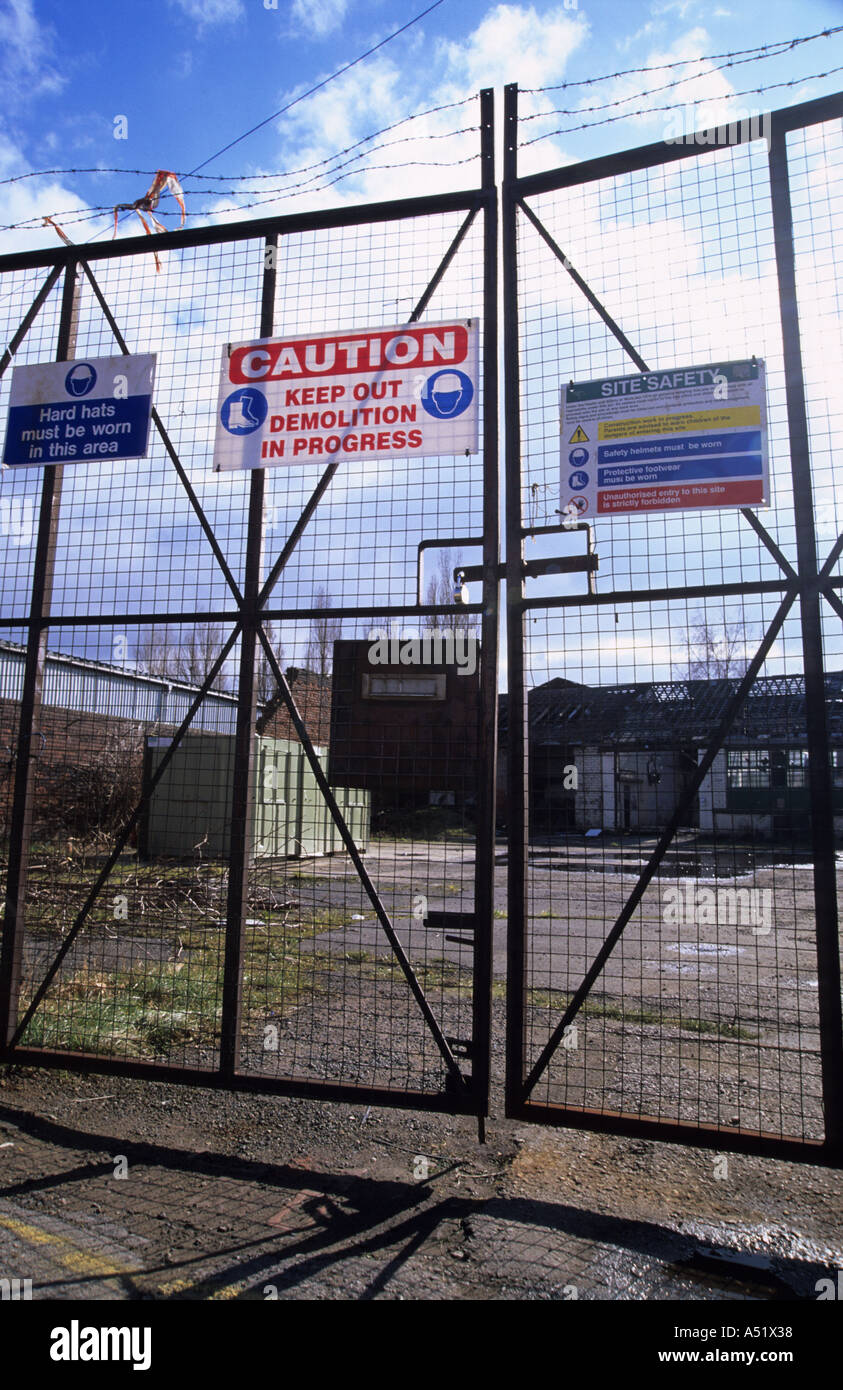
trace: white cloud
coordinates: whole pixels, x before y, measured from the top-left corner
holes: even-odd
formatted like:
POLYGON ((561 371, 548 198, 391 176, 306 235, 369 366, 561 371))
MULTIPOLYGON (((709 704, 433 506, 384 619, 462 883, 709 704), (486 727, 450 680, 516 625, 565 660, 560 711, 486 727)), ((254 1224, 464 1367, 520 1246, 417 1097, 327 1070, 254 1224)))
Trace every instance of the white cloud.
POLYGON ((323 38, 340 27, 345 17, 348 7, 347 0, 293 0, 292 11, 292 18, 300 29, 317 38, 323 38))
POLYGON ((201 27, 230 22, 243 16, 244 10, 242 0, 170 0, 170 4, 175 4, 187 17, 196 21, 201 27))
POLYGON ((59 91, 64 84, 64 79, 52 64, 53 45, 51 31, 39 24, 33 9, 33 0, 3 0, 0 4, 0 76, 0 94, 6 103, 19 102, 36 96, 59 91))
POLYGON ((444 48, 451 76, 460 82, 466 92, 517 80, 524 88, 544 85, 563 75, 568 59, 585 37, 586 21, 577 14, 559 7, 540 17, 534 7, 501 4, 491 11, 465 42, 446 42, 444 48))
MULTIPOLYGON (((35 221, 36 230, 1 231, 0 236, 3 254, 31 248, 34 243, 44 246, 55 244, 55 234, 47 228, 37 225, 44 215, 57 212, 74 214, 88 210, 85 201, 58 180, 50 178, 0 185, 0 228, 29 221, 35 221)), ((27 166, 22 153, 6 140, 0 138, 0 179, 13 178, 26 172, 27 166)), ((81 229, 75 233, 71 222, 66 229, 73 239, 83 239, 81 229)), ((83 223, 84 236, 90 235, 92 223, 83 223)), ((56 220, 62 225, 62 216, 56 220)))
MULTIPOLYGON (((273 167, 294 170, 317 164, 372 133, 406 117, 408 112, 476 97, 479 88, 517 79, 524 85, 540 85, 562 79, 571 58, 588 34, 584 18, 560 5, 541 17, 533 6, 502 4, 493 8, 461 42, 438 39, 433 15, 412 37, 409 58, 384 52, 335 81, 279 121, 279 153, 273 167)), ((453 133, 478 124, 478 108, 474 102, 406 123, 371 146, 372 153, 356 161, 357 151, 331 162, 333 169, 278 179, 293 195, 267 201, 249 210, 254 216, 384 197, 390 198, 470 186, 477 180, 479 143, 476 129, 453 133)), ((563 149, 547 145, 525 152, 523 171, 566 161, 563 149)), ((249 203, 273 185, 268 182, 243 198, 220 200, 209 212, 210 220, 238 216, 238 202, 249 203)), ((545 96, 524 96, 524 110, 553 104, 545 96)), ((295 89, 279 92, 279 105, 298 95, 295 89)))

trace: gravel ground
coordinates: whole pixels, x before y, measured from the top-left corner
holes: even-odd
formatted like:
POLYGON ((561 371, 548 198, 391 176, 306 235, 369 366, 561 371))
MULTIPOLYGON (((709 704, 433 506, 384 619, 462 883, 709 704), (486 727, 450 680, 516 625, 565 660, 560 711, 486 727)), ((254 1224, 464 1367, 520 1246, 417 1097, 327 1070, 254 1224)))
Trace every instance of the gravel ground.
POLYGON ((817 1281, 843 1266, 840 1220, 843 1174, 735 1155, 724 1158, 695 1149, 490 1120, 485 1146, 468 1119, 27 1070, 6 1075, 0 1084, 0 1268, 5 1278, 31 1279, 33 1299, 584 1300, 815 1300, 817 1281))

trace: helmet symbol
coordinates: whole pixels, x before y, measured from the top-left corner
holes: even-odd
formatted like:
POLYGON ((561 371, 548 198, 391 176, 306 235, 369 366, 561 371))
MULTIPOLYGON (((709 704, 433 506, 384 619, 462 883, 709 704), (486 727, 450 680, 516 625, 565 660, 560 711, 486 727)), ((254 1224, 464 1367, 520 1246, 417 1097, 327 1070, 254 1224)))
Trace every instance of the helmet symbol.
POLYGON ((471 403, 475 390, 469 376, 454 369, 444 369, 429 377, 421 397, 421 402, 426 412, 436 419, 444 419, 453 418, 463 413, 471 403))
POLYGON ((65 387, 68 393, 76 397, 86 396, 93 388, 98 378, 95 369, 88 362, 81 362, 74 365, 65 376, 65 387))

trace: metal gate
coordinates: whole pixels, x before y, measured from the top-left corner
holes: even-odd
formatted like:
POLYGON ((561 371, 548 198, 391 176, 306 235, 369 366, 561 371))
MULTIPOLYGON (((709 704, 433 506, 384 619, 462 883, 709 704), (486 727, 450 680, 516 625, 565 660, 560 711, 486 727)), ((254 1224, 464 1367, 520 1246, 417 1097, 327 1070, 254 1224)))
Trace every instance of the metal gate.
POLYGON ((143 463, 6 471, 0 489, 4 573, 0 665, 3 843, 7 859, 0 1002, 1 1059, 247 1089, 486 1115, 489 1101, 496 828, 508 840, 507 1114, 517 1118, 820 1162, 840 1162, 843 1121, 837 862, 843 819, 843 510, 834 450, 839 426, 840 97, 768 115, 764 141, 738 124, 721 140, 697 136, 519 178, 517 88, 506 90, 503 201, 507 677, 498 684, 497 250, 492 93, 479 96, 479 186, 471 190, 163 235, 161 276, 142 238, 3 257, 1 405, 13 362, 158 351, 156 445, 143 463), (218 347, 236 339, 448 317, 472 316, 482 328, 482 455, 457 459, 276 468, 215 477, 210 469, 218 347), (767 362, 773 507, 560 520, 559 389, 564 382, 757 355, 767 362), (401 642, 429 623, 480 640, 479 670, 468 681, 443 664, 403 677, 400 655, 380 681, 361 675, 360 654, 373 639, 401 642))
POLYGON ((821 1162, 839 1162, 843 1145, 843 1068, 837 902, 843 809, 843 649, 841 587, 840 361, 841 97, 823 99, 732 126, 519 178, 517 88, 506 91, 503 225, 506 400, 508 699, 500 736, 508 767, 509 893, 507 1113, 522 1119, 821 1162), (565 540, 559 432, 560 387, 570 382, 751 357, 766 358, 772 474, 772 508, 599 517, 589 532, 599 577, 571 552, 583 537, 565 540), (546 533, 581 576, 549 582, 546 533))
POLYGON ((4 559, 0 705, 4 721, 3 842, 7 852, 0 1013, 3 1060, 238 1088, 485 1115, 488 1095, 498 591, 496 206, 492 93, 475 98, 479 181, 469 190, 164 234, 156 243, 162 274, 144 237, 2 257, 2 404, 6 405, 11 363, 158 352, 154 441, 146 460, 6 470, 2 480, 4 559), (215 475, 210 468, 221 345, 242 339, 407 323, 471 316, 479 326, 482 374, 481 453, 458 459, 320 462, 215 475), (480 637, 480 666, 463 723, 414 745, 412 775, 397 777, 395 748, 405 711, 387 696, 377 707, 380 742, 365 779, 337 767, 335 727, 340 666, 382 629, 398 640, 439 624, 480 637), (467 604, 457 605, 445 573, 472 562, 479 575, 467 604))

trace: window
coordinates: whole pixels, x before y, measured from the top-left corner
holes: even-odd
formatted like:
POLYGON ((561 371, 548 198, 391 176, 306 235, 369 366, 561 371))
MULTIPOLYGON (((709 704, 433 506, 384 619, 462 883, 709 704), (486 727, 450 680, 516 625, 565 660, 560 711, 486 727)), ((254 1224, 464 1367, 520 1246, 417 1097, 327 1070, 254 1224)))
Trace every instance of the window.
POLYGON ((803 749, 788 749, 787 754, 787 787, 803 787, 807 785, 808 777, 808 751, 803 749))
POLYGON ((729 788, 768 788, 770 784, 770 760, 767 750, 749 749, 745 750, 727 750, 727 780, 729 788))
POLYGON ((362 692, 364 698, 380 699, 444 700, 446 691, 446 675, 385 675, 363 675, 362 692))

